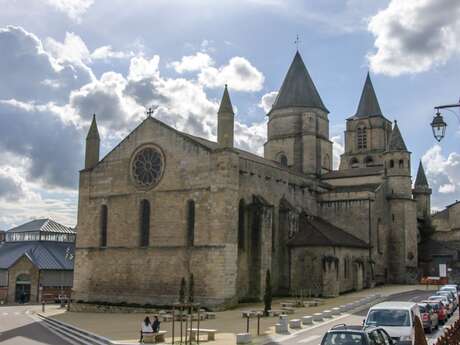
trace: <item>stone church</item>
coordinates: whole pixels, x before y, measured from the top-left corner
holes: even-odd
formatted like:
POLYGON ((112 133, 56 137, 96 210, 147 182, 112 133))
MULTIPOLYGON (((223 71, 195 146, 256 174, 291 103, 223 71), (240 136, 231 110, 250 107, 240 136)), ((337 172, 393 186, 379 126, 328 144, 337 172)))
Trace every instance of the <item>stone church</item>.
POLYGON ((268 132, 263 158, 234 147, 234 114, 227 86, 224 91, 218 114, 217 143, 179 131, 150 116, 145 120, 103 158, 99 158, 100 137, 94 117, 86 139, 85 167, 80 173, 74 292, 73 299, 83 301, 125 302, 162 305, 176 301, 182 277, 194 276, 196 301, 210 307, 226 307, 241 301, 260 299, 264 292, 266 272, 270 270, 272 288, 275 294, 284 295, 298 293, 329 296, 386 283, 409 283, 417 278, 418 221, 429 215, 431 191, 428 186, 411 186, 411 156, 396 122, 389 121, 381 110, 370 77, 366 78, 356 112, 346 121, 345 148, 338 170, 333 170, 328 111, 297 51, 268 116, 268 132))

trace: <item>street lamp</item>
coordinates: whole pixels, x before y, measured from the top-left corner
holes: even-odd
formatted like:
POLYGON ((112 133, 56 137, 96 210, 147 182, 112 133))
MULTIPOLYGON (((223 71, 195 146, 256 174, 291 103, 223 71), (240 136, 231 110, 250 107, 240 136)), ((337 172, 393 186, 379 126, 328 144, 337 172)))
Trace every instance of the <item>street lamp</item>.
MULTIPOLYGON (((434 138, 439 142, 444 138, 447 125, 442 116, 439 109, 460 108, 460 101, 459 99, 459 103, 455 104, 446 105, 442 105, 434 107, 436 111, 436 113, 431 124, 432 129, 434 138)), ((459 121, 460 122, 460 118, 457 118, 459 121)))

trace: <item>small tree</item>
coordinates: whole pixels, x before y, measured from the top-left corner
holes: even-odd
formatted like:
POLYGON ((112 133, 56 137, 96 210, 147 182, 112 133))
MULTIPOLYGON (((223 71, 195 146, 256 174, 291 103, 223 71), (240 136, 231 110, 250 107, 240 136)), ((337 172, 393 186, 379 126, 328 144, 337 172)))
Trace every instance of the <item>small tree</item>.
POLYGON ((194 273, 190 274, 189 285, 189 303, 193 303, 194 301, 194 278, 193 274, 194 273))
POLYGON ((186 281, 184 277, 183 277, 181 281, 180 289, 179 294, 179 302, 181 303, 185 303, 186 283, 186 281))
POLYGON ((271 311, 272 299, 272 293, 271 282, 270 271, 271 270, 267 269, 266 276, 266 280, 264 298, 264 315, 268 317, 268 313, 270 309, 271 311))

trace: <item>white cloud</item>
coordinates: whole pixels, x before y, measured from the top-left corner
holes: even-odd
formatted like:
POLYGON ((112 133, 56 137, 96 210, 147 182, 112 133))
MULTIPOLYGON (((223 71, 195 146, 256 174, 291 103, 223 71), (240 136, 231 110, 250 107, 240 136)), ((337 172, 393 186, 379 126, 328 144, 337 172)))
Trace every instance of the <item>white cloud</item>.
POLYGON ((387 8, 378 12, 369 22, 368 29, 375 37, 374 45, 377 49, 376 53, 369 54, 368 58, 373 72, 396 76, 406 73, 417 73, 429 70, 434 66, 446 63, 452 56, 460 51, 460 2, 456 0, 391 0, 387 8))
POLYGON ((91 59, 96 60, 103 60, 120 59, 124 59, 132 57, 135 55, 132 51, 128 52, 118 51, 114 51, 110 45, 106 45, 95 49, 91 54, 91 59))
POLYGON ((340 164, 340 158, 344 151, 343 137, 341 135, 337 135, 332 137, 331 140, 333 143, 333 169, 338 169, 340 164))
POLYGON ((442 207, 453 200, 450 199, 455 198, 459 199, 459 196, 454 194, 460 192, 460 154, 456 152, 449 153, 447 157, 443 155, 441 146, 436 144, 432 147, 423 155, 422 160, 429 183, 433 191, 433 195, 434 207, 442 207))
POLYGON ((89 8, 94 2, 94 0, 46 0, 47 3, 55 8, 60 11, 65 13, 72 19, 76 21, 80 21, 81 17, 89 8))
POLYGON ((176 72, 181 73, 195 71, 199 71, 210 66, 214 65, 213 59, 207 54, 198 51, 195 55, 191 55, 182 57, 181 61, 174 61, 169 65, 174 68, 176 72))
POLYGON ((74 33, 67 32, 63 43, 58 42, 52 38, 48 38, 45 42, 45 48, 59 63, 68 62, 78 63, 82 62, 85 63, 90 62, 90 52, 84 41, 81 39, 82 38, 74 33))
POLYGON ((232 57, 228 64, 218 68, 210 67, 205 68, 199 73, 198 78, 199 82, 205 86, 211 88, 223 87, 227 83, 230 89, 238 91, 259 91, 262 89, 264 81, 264 75, 246 59, 242 57, 232 57))
POLYGON ((154 55, 150 60, 147 59, 142 56, 135 57, 131 59, 130 64, 129 70, 128 79, 132 80, 137 81, 147 78, 159 77, 159 70, 158 70, 160 58, 158 55, 154 55))
POLYGON ((276 91, 271 91, 271 92, 264 94, 261 98, 261 100, 259 104, 257 105, 261 108, 264 109, 265 113, 267 113, 271 110, 272 106, 275 101, 278 94, 278 92, 276 91))

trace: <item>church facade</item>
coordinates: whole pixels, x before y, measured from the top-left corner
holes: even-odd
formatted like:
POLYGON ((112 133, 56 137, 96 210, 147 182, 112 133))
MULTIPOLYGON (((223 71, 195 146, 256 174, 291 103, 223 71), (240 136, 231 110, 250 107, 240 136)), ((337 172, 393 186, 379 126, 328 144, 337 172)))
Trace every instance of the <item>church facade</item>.
POLYGON ((267 270, 271 272, 271 284, 275 294, 308 294, 331 296, 384 283, 408 283, 417 279, 417 220, 429 214, 430 188, 412 188, 410 155, 396 122, 392 124, 382 113, 371 80, 367 76, 356 113, 347 120, 344 151, 338 171, 332 168, 332 142, 329 137, 328 112, 298 52, 289 69, 268 117, 268 132, 263 158, 234 147, 234 112, 226 86, 218 113, 217 143, 176 130, 150 116, 103 158, 99 159, 99 135, 94 117, 86 141, 85 169, 80 172, 77 235, 73 299, 84 301, 126 302, 163 305, 177 301, 181 279, 194 275, 196 301, 210 307, 225 307, 241 301, 260 299, 263 295, 267 270))

